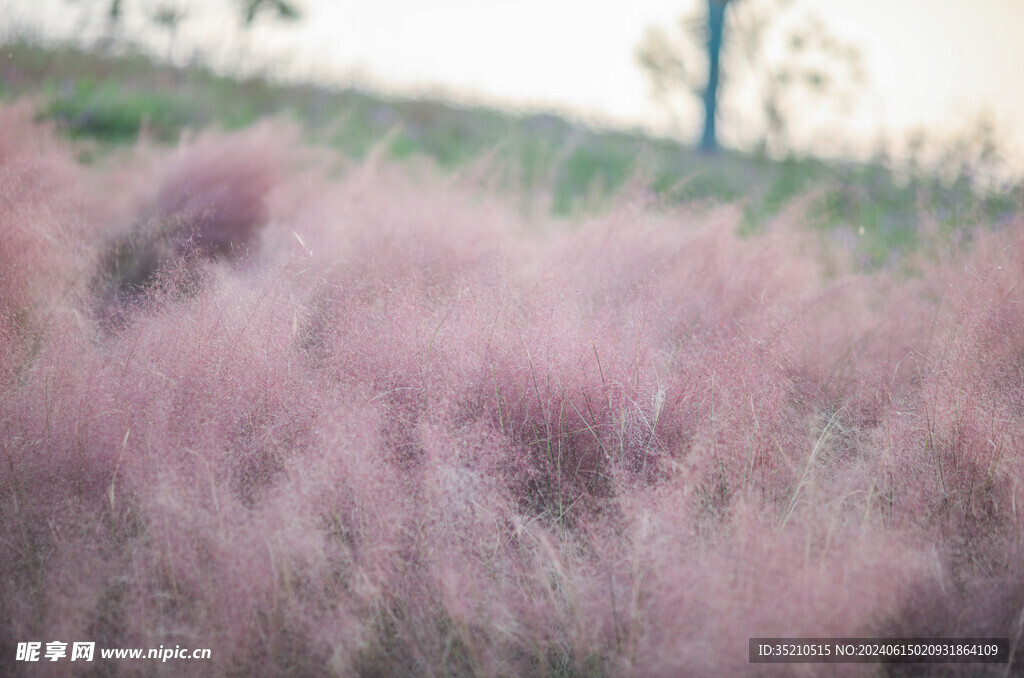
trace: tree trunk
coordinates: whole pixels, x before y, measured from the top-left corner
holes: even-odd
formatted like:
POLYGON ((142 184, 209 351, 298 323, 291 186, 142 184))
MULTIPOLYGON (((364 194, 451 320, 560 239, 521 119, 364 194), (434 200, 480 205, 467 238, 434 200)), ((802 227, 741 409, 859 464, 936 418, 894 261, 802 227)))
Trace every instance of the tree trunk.
POLYGON ((701 151, 713 152, 718 149, 716 130, 717 100, 720 74, 720 55, 723 42, 725 11, 728 0, 708 0, 708 40, 707 44, 708 58, 708 78, 703 97, 705 113, 704 128, 700 146, 701 151))

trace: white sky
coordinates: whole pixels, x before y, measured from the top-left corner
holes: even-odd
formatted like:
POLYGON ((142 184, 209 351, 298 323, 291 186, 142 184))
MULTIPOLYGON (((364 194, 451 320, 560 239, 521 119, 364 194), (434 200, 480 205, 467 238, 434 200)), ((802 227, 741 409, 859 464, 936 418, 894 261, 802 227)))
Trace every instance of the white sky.
MULTIPOLYGON (((304 22, 285 30, 266 24, 246 39, 260 50, 287 55, 288 70, 404 92, 442 92, 452 96, 532 108, 546 108, 628 125, 664 126, 664 116, 650 99, 648 85, 633 56, 647 26, 670 26, 679 16, 701 6, 700 0, 389 0, 299 0, 306 10, 304 22)), ((851 151, 869 152, 879 138, 901 139, 909 129, 927 128, 938 137, 966 129, 983 112, 993 120, 1016 166, 1024 166, 1024 0, 797 0, 793 13, 814 12, 838 35, 856 44, 862 55, 867 77, 854 109, 842 117, 828 117, 807 123, 804 135, 811 146, 841 137, 851 151)), ((70 0, 6 0, 27 13, 45 16, 55 26, 70 0)), ((237 50, 237 42, 225 39, 224 22, 208 21, 197 28, 211 35, 223 51, 237 50)), ((683 126, 696 136, 700 113, 695 101, 683 126)), ((723 133, 738 139, 742 126, 735 123, 723 133)))

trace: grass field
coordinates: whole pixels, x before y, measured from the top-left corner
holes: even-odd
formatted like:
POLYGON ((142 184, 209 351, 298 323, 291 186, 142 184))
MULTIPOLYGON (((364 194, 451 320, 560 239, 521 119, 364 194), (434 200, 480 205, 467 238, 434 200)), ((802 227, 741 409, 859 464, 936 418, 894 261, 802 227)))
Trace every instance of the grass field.
POLYGON ((97 656, 81 675, 410 676, 797 676, 1016 676, 1024 661, 1024 579, 1018 487, 1024 485, 1024 214, 1012 184, 982 194, 964 170, 943 178, 896 174, 882 167, 729 153, 711 160, 666 140, 585 128, 565 120, 216 76, 201 69, 171 70, 148 61, 17 43, 4 48, 0 148, 0 675, 79 675, 69 658, 31 663, 15 658, 18 643, 95 641, 97 656), (1008 637, 1010 664, 749 664, 747 639, 759 637, 1008 637), (99 657, 102 648, 210 648, 210 659, 130 660, 99 657))
POLYGON ((37 97, 39 115, 54 121, 71 138, 96 140, 79 151, 84 160, 115 146, 134 143, 143 127, 148 137, 173 144, 184 129, 239 129, 267 115, 281 114, 300 123, 308 140, 335 148, 349 158, 360 160, 374 148, 393 160, 422 159, 450 173, 489 161, 492 180, 530 208, 566 217, 608 209, 622 189, 638 181, 669 202, 740 203, 747 231, 765 226, 795 200, 814 195, 805 216, 819 229, 856 241, 860 266, 875 267, 892 263, 917 245, 916 225, 923 213, 948 235, 980 224, 1000 225, 1013 218, 1023 201, 1020 182, 1006 182, 980 190, 976 175, 984 143, 970 139, 943 152, 939 172, 930 173, 911 164, 895 172, 885 164, 828 162, 804 157, 775 159, 754 153, 725 152, 709 158, 674 140, 646 136, 637 131, 598 130, 549 114, 515 114, 492 109, 467 107, 434 100, 402 100, 357 90, 332 90, 312 86, 282 84, 258 76, 240 81, 215 74, 200 66, 178 69, 163 66, 140 54, 111 55, 20 40, 6 44, 0 64, 0 98, 37 97))

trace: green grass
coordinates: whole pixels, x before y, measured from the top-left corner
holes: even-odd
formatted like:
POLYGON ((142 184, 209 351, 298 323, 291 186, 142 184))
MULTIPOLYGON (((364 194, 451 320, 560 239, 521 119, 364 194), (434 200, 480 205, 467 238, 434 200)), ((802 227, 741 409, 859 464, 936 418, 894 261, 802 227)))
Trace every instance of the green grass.
POLYGON ((91 137, 104 142, 113 143, 132 142, 136 140, 143 125, 159 140, 172 141, 179 135, 182 128, 197 121, 195 115, 181 100, 162 92, 123 89, 110 81, 98 84, 88 79, 81 79, 68 88, 49 97, 49 102, 42 111, 43 116, 54 120, 73 137, 91 137))
POLYGON ((267 115, 288 115, 301 124, 312 141, 327 144, 356 160, 378 146, 392 159, 428 158, 443 170, 453 171, 490 156, 501 186, 527 196, 545 195, 553 213, 562 216, 603 209, 632 177, 639 176, 665 201, 740 202, 744 210, 744 229, 751 232, 763 228, 798 197, 811 193, 815 196, 809 215, 813 227, 850 239, 866 267, 884 265, 917 246, 917 225, 924 216, 949 233, 979 224, 997 226, 1023 203, 1020 184, 982 193, 965 174, 949 182, 923 173, 901 179, 879 165, 828 162, 811 158, 772 159, 763 155, 728 151, 709 157, 673 140, 647 136, 638 131, 599 130, 550 114, 519 114, 481 107, 467 107, 437 100, 387 97, 366 91, 277 83, 262 77, 239 79, 219 75, 203 67, 174 68, 137 53, 114 55, 67 46, 46 46, 23 40, 4 44, 0 65, 0 101, 31 95, 38 100, 39 116, 53 120, 70 137, 95 139, 103 146, 132 142, 144 126, 155 139, 170 143, 186 128, 241 128, 267 115))

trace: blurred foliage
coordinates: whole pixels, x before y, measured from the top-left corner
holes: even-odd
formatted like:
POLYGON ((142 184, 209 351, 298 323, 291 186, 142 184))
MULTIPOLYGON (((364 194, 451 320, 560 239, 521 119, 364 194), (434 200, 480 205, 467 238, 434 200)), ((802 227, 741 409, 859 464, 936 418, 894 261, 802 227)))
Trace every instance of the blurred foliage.
POLYGON ((109 142, 134 142, 143 126, 157 139, 167 141, 175 139, 183 126, 190 122, 190 111, 178 100, 164 93, 125 90, 110 82, 99 84, 83 78, 54 96, 44 110, 44 115, 55 120, 74 137, 86 136, 109 142))
MULTIPOLYGON (((180 3, 162 2, 154 7, 152 2, 139 3, 122 0, 106 0, 100 3, 94 2, 81 3, 77 0, 65 0, 70 4, 81 4, 80 11, 101 17, 112 31, 116 31, 128 12, 135 11, 148 12, 152 21, 166 27, 175 27, 188 16, 190 7, 180 3)), ((268 15, 280 21, 295 21, 303 16, 301 6, 290 0, 232 0, 244 26, 249 27, 259 16, 268 15)))
POLYGON ((524 199, 524 208, 547 207, 556 215, 570 216, 608 207, 628 185, 645 185, 664 204, 692 201, 710 204, 738 202, 744 209, 744 228, 752 232, 764 227, 797 199, 809 201, 805 214, 811 225, 849 245, 865 268, 891 264, 916 245, 918 225, 925 222, 950 233, 980 224, 996 227, 1011 220, 1024 201, 1020 183, 982 184, 976 170, 990 160, 991 144, 983 139, 953 148, 942 160, 943 174, 931 173, 911 162, 911 168, 895 172, 885 161, 859 164, 798 157, 777 160, 765 153, 724 152, 710 157, 676 141, 632 131, 600 130, 551 114, 519 114, 480 107, 464 107, 437 100, 392 98, 359 90, 276 83, 262 76, 235 80, 199 66, 173 68, 136 53, 113 54, 62 46, 42 46, 27 40, 4 44, 0 61, 0 99, 34 96, 41 116, 53 121, 70 136, 99 144, 79 157, 93 158, 105 148, 134 140, 144 128, 155 139, 172 143, 185 128, 239 128, 268 115, 286 115, 301 123, 311 141, 329 144, 356 161, 375 149, 394 159, 428 158, 444 171, 456 171, 482 162, 499 187, 524 199))

